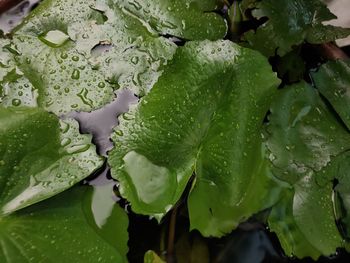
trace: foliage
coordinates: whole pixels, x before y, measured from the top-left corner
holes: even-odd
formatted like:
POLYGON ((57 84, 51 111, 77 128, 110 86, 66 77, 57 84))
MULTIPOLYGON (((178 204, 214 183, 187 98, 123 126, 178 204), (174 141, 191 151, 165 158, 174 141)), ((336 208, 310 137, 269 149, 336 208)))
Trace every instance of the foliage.
MULTIPOLYGON (((222 237, 250 218, 259 219, 263 210, 269 229, 276 234, 287 256, 318 258, 334 254, 338 247, 349 248, 350 224, 349 152, 350 148, 349 75, 350 61, 325 61, 317 58, 316 68, 302 53, 306 42, 311 49, 350 34, 350 30, 323 24, 335 17, 320 0, 258 0, 228 1, 204 0, 79 0, 44 0, 11 34, 0 38, 0 262, 55 262, 57 258, 65 262, 127 262, 129 217, 116 201, 123 197, 134 213, 155 217, 165 229, 169 210, 173 210, 169 225, 169 252, 173 248, 179 262, 187 255, 192 260, 208 260, 210 251, 204 237, 222 237), (96 110, 114 101, 118 89, 129 89, 140 98, 139 103, 121 116, 111 135, 115 147, 108 155, 112 179, 99 186, 80 186, 79 182, 93 184, 91 177, 104 165, 104 159, 96 154, 95 139, 90 135, 81 133, 78 122, 70 118, 72 112, 96 110), (189 222, 189 228, 174 236, 175 219, 184 216, 189 222)), ((147 246, 144 262, 164 262, 164 243, 159 249, 147 246)))

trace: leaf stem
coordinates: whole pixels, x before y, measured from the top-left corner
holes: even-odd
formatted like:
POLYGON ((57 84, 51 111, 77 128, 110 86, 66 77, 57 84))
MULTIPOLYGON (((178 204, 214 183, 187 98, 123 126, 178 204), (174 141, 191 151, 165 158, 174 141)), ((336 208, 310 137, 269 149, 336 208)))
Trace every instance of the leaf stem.
POLYGON ((171 263, 175 262, 174 249, 175 238, 176 224, 177 211, 179 206, 179 202, 174 208, 172 211, 170 219, 169 228, 168 240, 167 255, 167 263, 171 263))
POLYGON ((330 60, 338 60, 336 59, 344 60, 349 59, 348 55, 340 48, 335 44, 331 42, 327 43, 325 43, 318 46, 317 47, 317 48, 323 58, 330 60))

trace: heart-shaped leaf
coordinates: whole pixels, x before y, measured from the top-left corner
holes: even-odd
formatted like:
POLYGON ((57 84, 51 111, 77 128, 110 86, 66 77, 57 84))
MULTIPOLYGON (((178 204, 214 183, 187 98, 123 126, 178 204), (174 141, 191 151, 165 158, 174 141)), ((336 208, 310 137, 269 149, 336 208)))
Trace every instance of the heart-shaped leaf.
POLYGON ((190 42, 184 47, 179 48, 173 60, 148 95, 144 97, 134 111, 123 115, 121 122, 114 135, 115 149, 110 153, 109 162, 112 167, 112 176, 119 181, 121 194, 129 200, 135 212, 160 217, 164 215, 179 199, 193 173, 196 175, 188 201, 191 227, 199 229, 205 236, 220 236, 230 231, 241 221, 273 203, 278 195, 278 191, 269 176, 269 166, 262 143, 261 126, 279 82, 265 58, 254 51, 240 47, 228 41, 208 42, 190 42), (256 71, 251 74, 252 67, 256 71))

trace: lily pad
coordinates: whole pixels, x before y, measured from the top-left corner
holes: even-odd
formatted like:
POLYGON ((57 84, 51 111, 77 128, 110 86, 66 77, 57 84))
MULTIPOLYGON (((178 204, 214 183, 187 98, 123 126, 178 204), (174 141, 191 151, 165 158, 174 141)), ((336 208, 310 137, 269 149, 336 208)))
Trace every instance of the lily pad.
POLYGON ((113 137, 115 148, 109 155, 109 162, 112 168, 112 176, 120 182, 120 193, 131 202, 132 209, 137 213, 154 216, 159 219, 178 201, 191 177, 194 172, 196 174, 188 202, 191 225, 192 229, 199 229, 204 236, 220 236, 231 231, 240 222, 258 211, 274 203, 279 193, 277 184, 271 180, 268 162, 265 158, 265 151, 262 142, 261 127, 272 98, 276 94, 279 81, 265 58, 257 52, 240 47, 228 41, 213 42, 205 41, 188 43, 183 47, 179 48, 171 64, 165 68, 164 72, 149 94, 145 96, 133 111, 123 115, 113 137), (255 73, 251 74, 251 68, 255 68, 255 73))
POLYGON ((7 214, 41 201, 59 193, 71 187, 91 174, 104 164, 102 158, 97 155, 95 147, 91 143, 91 136, 79 134, 78 122, 70 119, 60 121, 56 116, 38 108, 12 107, 0 109, 0 214, 7 214))
POLYGON ((10 43, 3 43, 1 57, 12 57, 11 63, 7 63, 0 70, 1 84, 3 92, 2 97, 8 96, 7 100, 20 99, 22 105, 37 105, 57 114, 63 114, 74 110, 85 111, 96 109, 111 101, 114 97, 114 90, 120 88, 128 88, 137 94, 142 96, 148 92, 161 73, 161 69, 172 57, 176 49, 176 45, 161 35, 171 34, 188 39, 215 39, 222 38, 226 33, 226 24, 223 18, 213 12, 217 7, 214 1, 192 1, 184 0, 175 2, 168 0, 146 3, 146 1, 133 1, 85 0, 81 1, 65 0, 46 0, 27 17, 24 22, 12 32, 12 39, 10 43), (9 72, 15 72, 17 77, 4 79, 9 72), (17 95, 19 88, 29 96, 17 95), (27 96, 31 99, 29 104, 27 96))
POLYGON ((78 187, 40 203, 24 209, 8 216, 0 217, 0 261, 5 263, 16 262, 57 262, 57 259, 62 262, 115 262, 119 263, 126 262, 126 254, 124 250, 120 250, 119 247, 127 246, 127 231, 128 221, 127 216, 123 210, 116 203, 108 220, 112 222, 109 226, 109 231, 114 232, 114 239, 116 243, 112 245, 106 241, 107 240, 93 229, 98 227, 90 223, 92 219, 87 216, 83 207, 88 205, 86 195, 90 195, 91 192, 87 193, 85 187, 78 187))

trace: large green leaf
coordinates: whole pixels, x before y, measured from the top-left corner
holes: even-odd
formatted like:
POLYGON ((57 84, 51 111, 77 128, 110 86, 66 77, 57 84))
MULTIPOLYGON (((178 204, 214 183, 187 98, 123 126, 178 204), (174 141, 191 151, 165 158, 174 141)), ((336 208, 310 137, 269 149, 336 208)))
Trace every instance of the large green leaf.
POLYGON ((267 21, 257 28, 256 31, 248 31, 244 36, 251 47, 258 50, 267 56, 271 56, 276 53, 281 56, 291 51, 293 46, 299 45, 305 41, 314 44, 324 43, 332 41, 339 38, 343 38, 350 34, 350 29, 345 29, 328 25, 323 25, 322 22, 334 19, 337 17, 331 13, 323 2, 319 0, 266 0, 262 1, 258 0, 243 0, 241 7, 246 14, 251 10, 252 16, 257 19, 267 18, 267 21))
POLYGON ((91 0, 76 1, 72 0, 45 0, 13 33, 13 39, 10 44, 3 42, 1 58, 7 62, 6 57, 11 55, 16 63, 6 64, 0 68, 3 90, 2 97, 7 96, 7 101, 17 100, 15 105, 37 105, 55 113, 60 114, 75 110, 88 111, 102 106, 114 98, 113 89, 121 88, 129 88, 139 95, 145 95, 161 73, 161 68, 174 54, 176 45, 160 35, 171 34, 189 39, 216 39, 224 37, 226 30, 226 23, 220 16, 212 12, 216 7, 214 0, 200 1, 183 0, 174 2, 169 0, 153 1, 101 0, 97 1, 91 0), (16 77, 4 78, 11 71, 16 77))
POLYGON ((38 108, 31 108, 17 107, 15 108, 0 108, 0 215, 9 213, 43 200, 67 189, 88 176, 101 166, 103 161, 96 153, 95 147, 91 143, 91 136, 87 135, 80 135, 77 121, 69 119, 60 122, 53 114, 50 114, 38 108))
MULTIPOLYGON (((274 167, 274 175, 289 183, 291 190, 285 193, 285 197, 272 210, 269 220, 269 224, 272 230, 276 232, 287 255, 294 255, 300 258, 309 256, 315 259, 322 255, 330 255, 335 253, 337 247, 343 246, 342 239, 335 222, 333 198, 332 186, 335 178, 341 181, 338 186, 339 191, 346 201, 347 191, 344 187, 348 176, 344 173, 347 167, 346 163, 341 161, 350 147, 350 136, 346 129, 331 112, 322 100, 317 91, 305 83, 300 83, 281 90, 279 96, 272 104, 267 129, 267 144, 270 151, 270 159, 274 167)), ((349 205, 345 201, 345 206, 349 205)))
POLYGON ((330 102, 332 106, 339 115, 348 128, 350 130, 350 109, 349 105, 350 101, 350 61, 342 61, 330 61, 320 67, 320 69, 316 72, 311 73, 312 77, 317 88, 324 97, 330 102))
POLYGON ((108 243, 104 236, 94 231, 98 226, 91 223, 93 218, 86 214, 84 207, 91 205, 91 199, 86 199, 84 187, 80 187, 56 196, 50 199, 22 210, 11 215, 0 218, 0 261, 4 263, 19 262, 23 263, 36 262, 105 262, 118 263, 127 262, 125 249, 119 249, 127 246, 127 233, 128 221, 127 216, 121 207, 115 204, 110 214, 106 219, 110 222, 109 227, 109 231, 114 233, 114 244, 108 243))
POLYGON ((269 178, 269 168, 261 138, 260 130, 264 118, 279 82, 265 58, 254 51, 240 47, 228 41, 208 42, 210 41, 186 43, 185 47, 179 48, 173 60, 148 95, 144 97, 134 111, 123 115, 120 125, 114 133, 115 148, 110 154, 109 162, 112 167, 112 176, 119 181, 121 194, 129 200, 134 212, 160 217, 165 213, 178 201, 194 171, 196 176, 188 201, 191 224, 191 228, 197 228, 206 236, 220 236, 230 231, 241 221, 257 211, 270 205, 278 195, 278 190, 274 190, 275 183, 269 178))
POLYGON ((292 184, 299 180, 301 177, 307 175, 310 170, 319 171, 329 163, 332 156, 335 156, 344 151, 350 149, 350 137, 346 129, 337 120, 329 110, 318 94, 318 92, 307 84, 302 82, 291 86, 279 91, 279 97, 272 103, 267 130, 268 138, 267 145, 271 153, 269 157, 276 169, 276 175, 280 178, 292 184))

